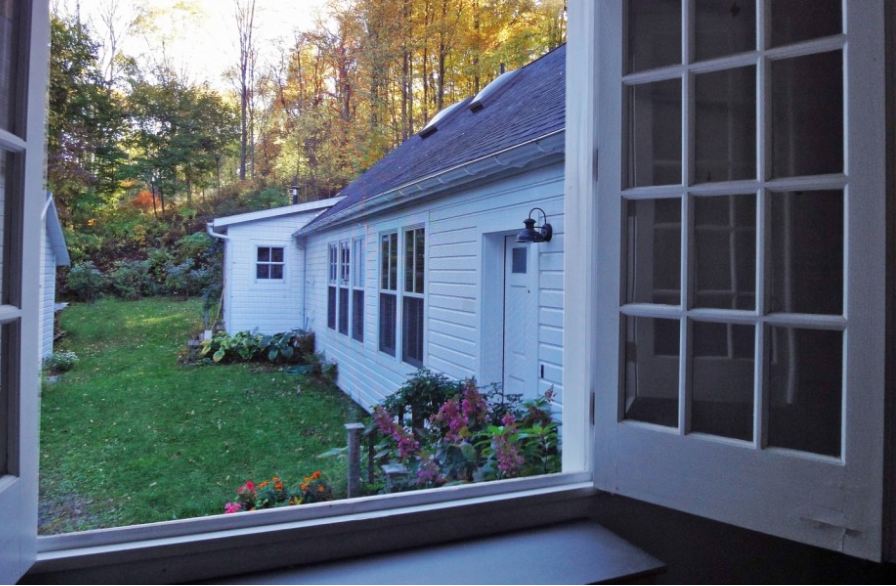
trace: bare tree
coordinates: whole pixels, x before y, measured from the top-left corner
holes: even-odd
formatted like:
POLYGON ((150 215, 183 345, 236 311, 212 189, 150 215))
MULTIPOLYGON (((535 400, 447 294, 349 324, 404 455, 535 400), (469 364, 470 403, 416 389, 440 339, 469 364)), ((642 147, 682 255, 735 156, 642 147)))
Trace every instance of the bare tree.
POLYGON ((249 158, 250 138, 250 109, 253 103, 255 57, 256 51, 254 34, 255 0, 234 0, 235 10, 235 18, 239 39, 239 82, 240 104, 240 155, 239 176, 241 180, 246 180, 247 162, 249 158))

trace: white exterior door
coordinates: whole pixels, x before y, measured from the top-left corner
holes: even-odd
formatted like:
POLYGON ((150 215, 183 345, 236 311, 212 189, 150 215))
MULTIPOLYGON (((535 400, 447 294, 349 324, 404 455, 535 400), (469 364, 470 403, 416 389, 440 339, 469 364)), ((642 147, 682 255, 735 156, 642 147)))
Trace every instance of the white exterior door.
POLYGON ((515 236, 506 236, 505 240, 504 253, 504 351, 503 355, 504 371, 503 378, 504 392, 508 394, 519 394, 528 399, 534 398, 537 389, 536 350, 533 342, 537 336, 537 284, 534 264, 531 257, 534 253, 533 245, 517 243, 515 236))
POLYGON ((767 0, 720 2, 713 0, 616 0, 596 3, 597 180, 594 377, 596 399, 595 480, 598 488, 874 560, 881 557, 883 471, 885 232, 884 2, 876 0, 801 3, 767 0))
POLYGON ((44 102, 46 94, 49 36, 47 1, 26 1, 0 2, 0 583, 15 583, 34 561, 36 553, 37 514, 38 437, 39 331, 40 275, 41 213, 45 200, 44 185, 44 102))

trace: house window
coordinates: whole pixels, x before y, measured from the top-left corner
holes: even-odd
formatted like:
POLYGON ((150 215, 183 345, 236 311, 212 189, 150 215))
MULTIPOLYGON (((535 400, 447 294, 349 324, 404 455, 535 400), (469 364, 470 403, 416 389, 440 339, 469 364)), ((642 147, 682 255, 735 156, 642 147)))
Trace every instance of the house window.
POLYGON ((423 339, 424 325, 424 283, 425 237, 423 228, 404 230, 404 286, 402 300, 402 360, 414 366, 422 367, 424 347, 423 339))
POLYGON ((396 232, 381 235, 380 241, 380 282, 379 305, 379 350, 395 357, 396 349, 397 292, 398 236, 396 232))
MULTIPOLYGON (((880 511, 880 413, 883 407, 883 280, 885 251, 883 139, 874 133, 885 117, 876 96, 883 95, 883 72, 864 67, 884 50, 879 3, 833 1, 817 12, 794 9, 792 2, 741 1, 736 12, 709 0, 634 0, 595 3, 602 50, 594 86, 602 122, 594 149, 600 153, 593 210, 570 207, 569 215, 595 213, 600 244, 580 265, 592 278, 594 317, 588 339, 602 342, 583 360, 596 388, 596 447, 608 460, 595 466, 596 485, 637 498, 858 555, 879 556, 879 534, 869 510, 880 511), (813 521, 833 501, 857 503, 838 517, 837 526, 854 529, 841 541, 813 521), (642 474, 662 454, 666 473, 642 474)), ((590 151, 582 166, 591 172, 590 151)), ((585 122, 568 120, 567 129, 585 122)))
POLYGON ((364 238, 355 238, 352 242, 353 253, 352 256, 352 308, 351 312, 352 320, 352 338, 363 343, 364 333, 364 238))
POLYGON ((257 247, 256 274, 256 278, 260 280, 282 280, 284 272, 284 247, 257 247))
POLYGON ((328 246, 328 277, 327 300, 327 324, 330 329, 336 329, 336 306, 337 290, 336 286, 337 280, 337 245, 331 242, 328 246))
POLYGON ((351 253, 349 241, 341 241, 339 244, 339 277, 338 300, 338 315, 337 317, 339 333, 347 335, 349 330, 349 287, 351 264, 351 253))

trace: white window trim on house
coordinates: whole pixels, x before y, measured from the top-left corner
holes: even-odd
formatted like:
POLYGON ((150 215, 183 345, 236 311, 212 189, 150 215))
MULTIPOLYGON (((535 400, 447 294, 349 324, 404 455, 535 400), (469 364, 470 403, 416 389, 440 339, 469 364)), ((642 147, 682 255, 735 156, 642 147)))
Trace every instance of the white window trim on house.
POLYGON ((363 345, 364 341, 364 327, 366 296, 366 268, 365 264, 366 260, 366 239, 363 235, 351 238, 352 256, 350 298, 350 316, 349 320, 350 338, 356 342, 363 345), (355 297, 360 291, 361 299, 360 307, 356 307, 355 297), (360 322, 360 331, 357 331, 357 326, 360 322))
POLYGON ((267 243, 256 243, 254 264, 255 268, 254 280, 258 283, 278 283, 287 281, 287 251, 286 247, 267 243), (273 266, 282 266, 282 276, 278 278, 272 277, 259 277, 257 271, 258 267, 266 264, 269 268, 269 276, 273 266), (280 248, 282 256, 282 261, 278 262, 273 261, 273 251, 280 248), (259 260, 259 253, 261 249, 268 249, 268 261, 259 260))
POLYGON ((399 280, 401 276, 400 268, 401 264, 400 255, 401 246, 400 229, 387 229, 378 232, 377 245, 377 300, 376 337, 378 354, 394 359, 399 358, 400 346, 400 316, 401 310, 399 300, 399 280), (393 344, 391 352, 383 348, 382 339, 383 324, 382 315, 382 295, 391 295, 394 299, 395 307, 393 323, 393 344), (383 246, 387 237, 389 241, 389 253, 387 263, 387 274, 385 287, 383 281, 383 263, 386 257, 383 252, 383 246), (394 271, 395 277, 395 282, 393 287, 391 276, 394 271), (394 267, 391 263, 394 249, 395 262, 394 267), (395 236, 393 245, 391 236, 395 236))
POLYGON ((399 263, 401 270, 399 278, 399 289, 401 293, 399 301, 402 308, 398 329, 402 332, 400 352, 402 362, 416 368, 423 368, 426 362, 426 342, 427 336, 426 317, 427 295, 428 289, 426 265, 428 261, 426 257, 426 224, 416 224, 403 227, 400 232, 399 245, 399 254, 402 258, 399 263), (405 298, 419 299, 423 306, 423 316, 419 325, 420 333, 421 358, 419 363, 411 362, 406 355, 405 340, 405 319, 404 302, 405 298), (416 274, 417 251, 416 231, 422 231, 424 240, 422 293, 417 291, 416 274), (409 234, 413 234, 412 253, 412 262, 409 268, 406 252, 409 234), (410 273, 413 292, 407 289, 408 270, 410 273))

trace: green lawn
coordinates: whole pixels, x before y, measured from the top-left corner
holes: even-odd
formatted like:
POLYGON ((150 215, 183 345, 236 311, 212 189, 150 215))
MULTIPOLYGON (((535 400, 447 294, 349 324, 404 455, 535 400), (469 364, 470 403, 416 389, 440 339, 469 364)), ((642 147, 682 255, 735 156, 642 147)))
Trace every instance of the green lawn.
POLYGON ((360 409, 334 387, 264 366, 243 364, 196 366, 180 366, 176 360, 189 335, 199 327, 200 301, 156 298, 137 301, 102 300, 92 304, 74 304, 61 313, 62 327, 67 333, 56 349, 75 350, 81 361, 55 383, 44 383, 42 394, 41 465, 41 533, 55 533, 167 520, 220 513, 225 502, 233 497, 236 487, 249 478, 258 481, 278 474, 290 483, 320 468, 334 483, 337 494, 344 491, 344 470, 337 460, 317 458, 322 451, 345 443, 344 423, 360 415, 360 409))

